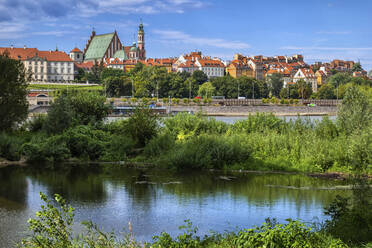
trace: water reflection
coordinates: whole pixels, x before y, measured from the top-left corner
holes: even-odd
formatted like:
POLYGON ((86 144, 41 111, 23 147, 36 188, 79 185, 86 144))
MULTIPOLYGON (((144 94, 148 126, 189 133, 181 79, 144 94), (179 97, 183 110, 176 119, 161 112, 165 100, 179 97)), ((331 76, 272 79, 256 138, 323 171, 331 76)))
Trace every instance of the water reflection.
POLYGON ((201 234, 206 233, 211 229, 221 232, 260 224, 268 217, 276 217, 280 222, 290 217, 310 221, 315 218, 324 219, 323 208, 338 194, 350 194, 348 190, 327 190, 327 188, 346 183, 312 178, 301 175, 288 175, 249 173, 195 172, 181 173, 151 169, 143 170, 123 168, 116 166, 65 166, 61 168, 38 169, 34 168, 6 168, 0 170, 0 241, 4 244, 10 244, 11 240, 18 240, 22 235, 21 231, 26 229, 26 220, 38 210, 41 203, 37 193, 41 191, 51 196, 55 193, 61 194, 75 207, 77 223, 83 220, 91 220, 97 223, 106 231, 122 231, 129 221, 133 224, 134 233, 139 240, 150 240, 153 235, 165 230, 175 235, 179 232, 177 227, 183 224, 183 220, 188 219, 198 226, 201 234), (20 207, 13 207, 15 202, 20 207), (282 186, 295 186, 295 188, 282 186))

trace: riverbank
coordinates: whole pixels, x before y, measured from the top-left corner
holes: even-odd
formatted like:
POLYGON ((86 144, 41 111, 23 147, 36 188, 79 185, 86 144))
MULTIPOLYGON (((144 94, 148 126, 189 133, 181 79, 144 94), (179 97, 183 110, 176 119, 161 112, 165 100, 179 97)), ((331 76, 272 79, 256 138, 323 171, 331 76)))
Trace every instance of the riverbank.
POLYGON ((262 106, 171 106, 170 111, 173 112, 201 112, 209 116, 244 116, 255 115, 258 113, 271 113, 277 116, 295 116, 299 115, 302 116, 336 116, 338 110, 337 106, 318 106, 314 107, 302 106, 268 105, 264 105, 262 106))

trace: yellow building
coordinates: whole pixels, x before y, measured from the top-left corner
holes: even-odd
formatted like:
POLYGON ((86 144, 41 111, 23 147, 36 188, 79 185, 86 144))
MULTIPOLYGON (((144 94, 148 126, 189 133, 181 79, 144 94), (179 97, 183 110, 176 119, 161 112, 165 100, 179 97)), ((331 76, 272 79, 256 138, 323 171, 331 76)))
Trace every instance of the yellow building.
POLYGON ((226 74, 230 75, 231 77, 236 78, 243 76, 245 76, 255 78, 255 73, 253 69, 247 64, 243 63, 243 61, 237 60, 233 60, 226 68, 226 74))
POLYGON ((327 78, 326 74, 323 71, 319 70, 315 73, 315 75, 317 79, 317 84, 320 85, 324 84, 327 78))

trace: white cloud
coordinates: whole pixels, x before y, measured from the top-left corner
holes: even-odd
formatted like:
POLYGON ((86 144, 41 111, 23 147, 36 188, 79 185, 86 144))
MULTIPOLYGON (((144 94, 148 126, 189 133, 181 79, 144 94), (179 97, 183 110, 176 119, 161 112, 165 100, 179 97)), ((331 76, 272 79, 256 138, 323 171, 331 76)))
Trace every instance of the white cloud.
POLYGON ((236 41, 228 41, 223 39, 217 38, 194 37, 190 35, 180 31, 170 30, 154 30, 153 33, 159 35, 162 42, 167 43, 180 43, 189 44, 197 46, 208 46, 229 49, 233 49, 237 50, 250 48, 250 45, 244 42, 236 41))
POLYGON ((285 50, 299 50, 303 51, 308 50, 318 50, 337 51, 372 51, 372 47, 306 47, 288 46, 285 46, 280 48, 280 49, 285 50))
POLYGON ((182 13, 189 9, 201 8, 207 5, 206 1, 194 0, 104 0, 66 0, 62 1, 58 0, 0 0, 0 22, 10 21, 31 20, 60 19, 62 17, 76 18, 81 17, 91 17, 100 14, 118 14, 122 15, 135 14, 176 13, 182 13))
POLYGON ((10 40, 20 38, 24 36, 25 26, 26 25, 20 24, 15 24, 6 22, 2 23, 0 21, 0 39, 3 40, 10 40))
POLYGON ((351 34, 351 31, 318 31, 320 32, 316 32, 316 34, 320 34, 331 35, 346 35, 351 34))
POLYGON ((35 32, 31 33, 32 35, 47 36, 56 36, 60 37, 70 34, 75 33, 71 31, 42 31, 40 32, 35 32))

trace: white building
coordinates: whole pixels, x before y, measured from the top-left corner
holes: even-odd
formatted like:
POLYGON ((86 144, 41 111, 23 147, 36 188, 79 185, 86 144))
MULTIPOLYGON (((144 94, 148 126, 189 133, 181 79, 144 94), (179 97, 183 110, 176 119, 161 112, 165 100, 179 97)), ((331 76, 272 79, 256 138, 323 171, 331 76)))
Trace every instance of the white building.
POLYGON ((317 79, 315 73, 311 70, 313 69, 301 68, 295 74, 293 78, 293 82, 296 82, 302 79, 303 80, 308 83, 311 84, 313 93, 314 92, 317 92, 317 79))
POLYGON ((0 48, 0 53, 8 53, 9 57, 14 59, 21 60, 24 65, 26 70, 31 73, 32 79, 33 81, 44 82, 70 82, 74 80, 74 63, 71 59, 65 52, 61 51, 40 51, 35 48, 16 48, 11 47, 7 48, 0 48))
POLYGON ((181 72, 185 71, 186 72, 192 73, 197 70, 201 70, 210 78, 216 77, 220 77, 224 76, 225 64, 220 60, 216 58, 212 59, 209 57, 202 57, 201 52, 194 52, 185 55, 181 55, 173 65, 173 67, 176 71, 181 72))

